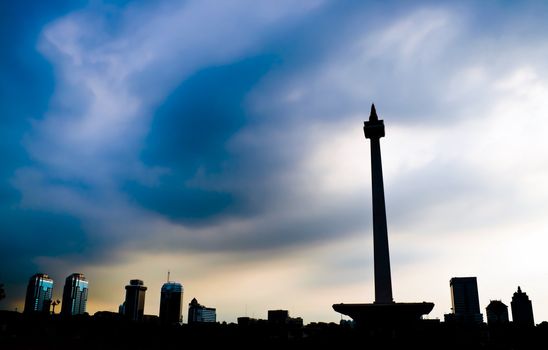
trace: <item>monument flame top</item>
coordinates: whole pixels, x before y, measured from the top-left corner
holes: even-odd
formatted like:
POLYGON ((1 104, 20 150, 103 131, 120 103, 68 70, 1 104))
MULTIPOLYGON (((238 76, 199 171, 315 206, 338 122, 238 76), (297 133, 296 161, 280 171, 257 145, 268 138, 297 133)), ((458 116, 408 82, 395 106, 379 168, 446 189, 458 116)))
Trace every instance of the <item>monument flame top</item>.
POLYGON ((373 138, 380 138, 385 136, 385 131, 384 124, 383 120, 379 120, 374 104, 372 104, 371 109, 369 120, 364 122, 364 131, 365 137, 370 139, 373 138))

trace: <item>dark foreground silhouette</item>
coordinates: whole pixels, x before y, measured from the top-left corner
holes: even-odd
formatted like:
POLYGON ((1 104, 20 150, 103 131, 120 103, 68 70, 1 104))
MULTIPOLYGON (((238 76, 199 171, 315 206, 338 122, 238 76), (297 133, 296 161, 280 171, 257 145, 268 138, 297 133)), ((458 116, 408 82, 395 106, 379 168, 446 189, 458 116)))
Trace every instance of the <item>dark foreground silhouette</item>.
POLYGON ((371 326, 359 328, 352 327, 349 323, 338 324, 332 323, 312 323, 305 326, 290 324, 272 324, 265 320, 249 320, 240 324, 213 323, 176 326, 162 326, 157 317, 149 317, 142 322, 132 322, 121 319, 116 313, 100 312, 92 316, 84 315, 65 319, 57 315, 24 315, 16 312, 0 311, 0 349, 154 349, 162 347, 181 348, 188 346, 231 348, 241 349, 264 348, 302 349, 356 347, 368 349, 548 349, 548 322, 535 327, 518 328, 511 323, 488 327, 484 324, 473 326, 444 323, 434 320, 422 321, 404 326, 371 326))

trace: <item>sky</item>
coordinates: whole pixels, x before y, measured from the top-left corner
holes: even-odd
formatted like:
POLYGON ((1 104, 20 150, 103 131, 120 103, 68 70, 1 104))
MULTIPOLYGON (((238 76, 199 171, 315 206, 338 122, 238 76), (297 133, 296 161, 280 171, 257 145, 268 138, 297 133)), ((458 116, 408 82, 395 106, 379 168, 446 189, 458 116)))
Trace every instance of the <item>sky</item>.
POLYGON ((22 311, 28 277, 42 271, 55 280, 54 296, 60 300, 65 277, 74 272, 84 273, 89 281, 88 312, 119 310, 129 279, 142 279, 147 287, 145 314, 158 314, 160 289, 168 276, 184 285, 184 320, 191 298, 216 309, 218 321, 235 322, 238 316, 265 318, 269 309, 286 309, 306 322, 338 322, 342 317, 330 308, 335 303, 366 303, 374 300, 369 143, 361 131, 373 102, 386 127, 386 137, 381 140, 394 297, 397 302, 435 302, 430 318, 442 318, 451 308, 449 281, 452 277, 477 276, 482 313, 490 300, 501 300, 508 306, 518 285, 531 297, 537 323, 548 319, 548 91, 548 4, 540 1, 331 1, 325 0, 235 1, 118 1, 0 1, 0 279, 7 292, 0 308, 22 311))

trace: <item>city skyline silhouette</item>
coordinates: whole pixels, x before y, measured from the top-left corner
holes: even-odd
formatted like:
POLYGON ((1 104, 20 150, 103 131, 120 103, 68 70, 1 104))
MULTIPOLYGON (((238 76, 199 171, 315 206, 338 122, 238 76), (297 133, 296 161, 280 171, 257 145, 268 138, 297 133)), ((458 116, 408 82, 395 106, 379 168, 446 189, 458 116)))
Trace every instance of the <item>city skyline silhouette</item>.
MULTIPOLYGON (((435 304, 430 302, 410 303, 398 303, 393 300, 385 200, 380 143, 380 139, 385 136, 384 120, 379 119, 373 103, 368 121, 364 122, 364 136, 371 141, 371 167, 372 191, 375 294, 374 303, 333 304, 333 309, 342 315, 349 316, 357 327, 369 327, 376 324, 383 325, 398 324, 411 325, 418 320, 428 320, 428 316, 435 304)), ((476 277, 453 277, 450 281, 452 307, 450 313, 444 315, 445 323, 483 324, 483 317, 479 303, 479 295, 476 277)), ((53 281, 47 274, 37 273, 30 278, 27 288, 24 311, 27 315, 34 313, 55 315, 55 306, 61 302, 53 297, 53 281)), ((74 273, 67 277, 63 291, 62 316, 70 316, 88 314, 86 308, 88 288, 88 282, 82 273, 74 273)), ((179 283, 170 281, 171 273, 168 269, 166 282, 162 287, 162 292, 159 315, 163 324, 183 324, 182 309, 184 287, 179 283)), ((135 322, 142 322, 147 317, 154 315, 144 315, 146 288, 142 280, 133 279, 125 286, 126 292, 125 300, 120 304, 118 313, 120 317, 135 322)), ((535 327, 532 305, 526 293, 519 287, 512 297, 512 320, 514 324, 529 327, 535 327)), ((194 297, 188 307, 188 323, 216 322, 216 309, 200 305, 194 297), (204 318, 208 321, 202 321, 202 310, 209 310, 204 318)), ((487 323, 509 323, 507 306, 497 300, 491 300, 486 309, 487 323)), ((275 311, 268 310, 268 320, 275 311)), ((245 315, 237 318, 247 318, 247 306, 245 315)), ((2 287, 0 295, 6 297, 2 287)), ((287 310, 280 310, 285 314, 287 319, 287 310)), ((100 310, 96 314, 110 311, 100 310)))
POLYGON ((519 286, 532 302, 535 324, 548 320, 548 285, 545 281, 548 196, 548 119, 546 49, 546 4, 527 1, 516 3, 389 2, 385 3, 318 1, 287 2, 135 1, 21 1, 0 4, 1 85, 0 92, 0 282, 6 298, 0 298, 0 310, 23 312, 29 277, 45 272, 54 282, 52 301, 62 300, 66 277, 81 272, 89 283, 86 312, 118 311, 130 280, 142 280, 147 288, 144 315, 158 315, 166 271, 184 287, 183 320, 193 297, 216 310, 217 321, 236 322, 239 317, 266 318, 269 310, 285 310, 307 322, 339 322, 342 316, 331 309, 334 303, 367 303, 375 301, 370 156, 361 128, 374 101, 390 135, 382 143, 393 300, 404 303, 427 301, 436 304, 428 318, 444 320, 452 306, 449 280, 460 277, 476 277, 480 310, 486 322, 486 307, 496 299, 511 309, 512 298, 519 286))

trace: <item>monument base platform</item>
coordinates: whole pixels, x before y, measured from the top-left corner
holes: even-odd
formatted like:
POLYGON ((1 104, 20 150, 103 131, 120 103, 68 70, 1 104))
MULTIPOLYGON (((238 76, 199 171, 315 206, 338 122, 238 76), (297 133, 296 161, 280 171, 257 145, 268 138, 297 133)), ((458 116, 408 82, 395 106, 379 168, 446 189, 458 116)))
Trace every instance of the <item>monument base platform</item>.
POLYGON ((333 309, 338 312, 352 318, 360 326, 368 325, 405 324, 419 321, 423 315, 426 315, 432 311, 435 303, 427 302, 421 302, 419 303, 400 303, 378 304, 373 303, 369 304, 333 304, 333 309))

